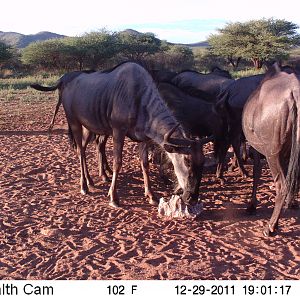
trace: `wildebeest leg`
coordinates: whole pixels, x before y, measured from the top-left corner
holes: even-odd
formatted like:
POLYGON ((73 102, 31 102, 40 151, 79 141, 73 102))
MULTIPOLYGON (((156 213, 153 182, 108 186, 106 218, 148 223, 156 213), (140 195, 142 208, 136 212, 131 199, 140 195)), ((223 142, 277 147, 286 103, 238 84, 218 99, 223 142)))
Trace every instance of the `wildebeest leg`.
POLYGON ((89 173, 87 165, 85 151, 86 153, 86 148, 89 142, 94 138, 94 134, 88 130, 84 127, 83 126, 82 137, 82 152, 84 153, 83 160, 84 173, 86 180, 88 186, 94 186, 94 183, 89 173))
POLYGON ((246 162, 248 157, 246 143, 247 142, 243 139, 241 142, 242 150, 242 158, 244 162, 246 162))
POLYGON ((122 165, 122 153, 125 137, 125 133, 122 131, 114 128, 113 133, 113 173, 111 185, 108 194, 110 197, 110 205, 114 207, 119 207, 119 200, 118 198, 116 188, 117 190, 117 186, 116 184, 118 175, 122 165))
POLYGON ((260 155, 253 147, 253 182, 252 191, 251 200, 247 207, 247 212, 251 214, 255 213, 257 205, 258 202, 256 197, 257 189, 261 175, 262 168, 260 159, 260 155))
POLYGON ((149 198, 149 203, 155 205, 159 204, 158 203, 158 201, 155 197, 152 191, 150 183, 149 174, 149 170, 148 151, 148 143, 144 142, 140 142, 142 143, 139 143, 139 153, 141 166, 144 180, 145 196, 149 198))
POLYGON ((285 180, 284 176, 283 171, 280 165, 279 158, 272 158, 272 157, 268 159, 268 163, 274 180, 276 193, 276 196, 274 201, 275 205, 271 218, 268 225, 267 226, 264 231, 264 235, 268 236, 272 234, 277 228, 278 226, 278 222, 280 215, 281 212, 284 205, 285 199, 283 191, 285 184, 285 180))
POLYGON ((220 184, 223 185, 224 183, 224 179, 223 175, 224 171, 224 167, 226 155, 227 152, 229 147, 229 144, 223 144, 225 145, 220 145, 219 148, 220 149, 219 151, 217 160, 218 160, 216 171, 216 177, 220 180, 220 184))
POLYGON ((83 128, 81 124, 73 123, 69 123, 70 128, 71 130, 72 136, 74 139, 77 147, 76 148, 77 153, 80 163, 80 167, 81 175, 80 179, 81 193, 82 194, 84 195, 88 193, 88 188, 87 181, 85 175, 85 165, 84 167, 85 161, 85 154, 84 150, 85 150, 82 145, 83 131, 82 133, 83 128))
POLYGON ((235 154, 236 156, 237 162, 240 172, 241 176, 246 177, 248 177, 248 174, 244 167, 241 157, 240 152, 240 136, 234 138, 232 142, 232 146, 235 154))
POLYGON ((106 169, 107 171, 108 167, 111 174, 112 172, 109 167, 108 164, 105 151, 106 141, 107 143, 108 136, 104 135, 99 135, 96 140, 96 146, 98 155, 99 175, 100 179, 105 182, 109 182, 109 178, 106 173, 106 169))
POLYGON ((235 153, 233 153, 233 155, 230 159, 230 164, 229 171, 232 172, 237 168, 238 168, 237 158, 236 157, 235 153))
MULTIPOLYGON (((103 153, 103 158, 104 170, 111 175, 113 174, 113 172, 110 167, 108 163, 106 154, 105 150, 105 146, 104 148, 103 153)), ((105 144, 106 146, 106 141, 105 144)), ((108 137, 107 138, 108 140, 108 137)))

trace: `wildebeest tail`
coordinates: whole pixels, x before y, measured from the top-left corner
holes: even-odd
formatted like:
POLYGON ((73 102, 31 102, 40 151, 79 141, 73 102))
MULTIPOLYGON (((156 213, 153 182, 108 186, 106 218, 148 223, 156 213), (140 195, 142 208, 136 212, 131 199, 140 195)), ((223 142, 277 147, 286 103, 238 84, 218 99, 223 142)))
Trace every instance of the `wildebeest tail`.
POLYGON ((69 124, 68 127, 68 137, 70 146, 75 150, 77 149, 77 144, 76 142, 71 128, 69 124))
POLYGON ((37 90, 42 91, 48 92, 49 91, 54 91, 60 87, 61 84, 60 80, 55 86, 51 86, 49 87, 43 86, 39 84, 32 84, 29 86, 37 90))
POLYGON ((286 193, 285 197, 286 201, 286 206, 288 206, 293 200, 297 194, 299 190, 300 160, 300 89, 295 89, 297 90, 293 90, 292 95, 294 101, 293 106, 291 111, 293 123, 292 128, 292 142, 290 156, 286 178, 286 193))

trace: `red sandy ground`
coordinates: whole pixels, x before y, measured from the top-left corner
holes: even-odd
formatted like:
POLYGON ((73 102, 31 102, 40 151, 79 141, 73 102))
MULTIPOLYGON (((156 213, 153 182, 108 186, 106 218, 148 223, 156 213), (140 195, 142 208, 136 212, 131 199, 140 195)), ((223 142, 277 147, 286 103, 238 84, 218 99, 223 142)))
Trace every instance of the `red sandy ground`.
MULTIPOLYGON (((269 238, 262 236, 262 230, 272 214, 274 193, 269 172, 265 166, 261 185, 258 192, 260 204, 256 216, 250 216, 245 213, 246 203, 250 197, 252 180, 240 178, 236 172, 226 173, 226 184, 222 187, 216 181, 212 169, 205 170, 201 191, 201 196, 205 209, 197 220, 163 219, 158 216, 156 207, 150 206, 143 196, 143 183, 135 143, 127 141, 124 150, 123 166, 118 188, 122 208, 114 209, 109 206, 107 195, 109 184, 100 182, 97 172, 97 163, 93 144, 88 148, 88 164, 96 185, 86 197, 79 193, 79 162, 74 152, 69 146, 66 134, 60 133, 49 136, 40 131, 46 131, 56 100, 56 94, 47 94, 47 102, 22 103, 22 95, 8 101, 2 101, 0 111, 0 279, 300 279, 300 237, 299 210, 287 210, 282 215, 278 234, 269 238)), ((151 176, 154 188, 159 197, 171 195, 171 188, 165 186, 159 179, 156 166, 151 166, 151 176)), ((64 115, 61 111, 55 128, 66 128, 64 115)), ((108 147, 108 154, 111 162, 111 142, 108 147)), ((251 172, 251 164, 246 168, 251 172)))

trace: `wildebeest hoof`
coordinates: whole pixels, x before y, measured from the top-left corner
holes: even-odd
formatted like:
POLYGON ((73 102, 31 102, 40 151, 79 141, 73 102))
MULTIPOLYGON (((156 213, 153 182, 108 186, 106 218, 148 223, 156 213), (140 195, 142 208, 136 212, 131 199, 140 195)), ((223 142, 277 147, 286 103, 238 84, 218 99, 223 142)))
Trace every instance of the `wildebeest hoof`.
POLYGON ((228 167, 228 171, 230 172, 234 172, 236 168, 236 167, 232 165, 228 167))
POLYGON ((120 206, 119 201, 117 200, 114 200, 110 201, 109 205, 115 208, 119 208, 120 206))
POLYGON ((83 195, 87 195, 88 193, 88 189, 81 189, 81 194, 83 195))
POLYGON ((220 185, 224 186, 223 185, 225 184, 225 180, 222 178, 218 178, 220 182, 220 185))
POLYGON ((263 231, 263 235, 266 237, 267 237, 271 236, 271 232, 270 232, 269 228, 267 228, 263 231))
POLYGON ((87 186, 95 186, 95 185, 92 179, 88 180, 87 184, 89 185, 87 186))
POLYGON ((250 207, 249 205, 246 209, 247 214, 252 215, 256 214, 256 207, 252 205, 250 207))
POLYGON ((110 179, 107 175, 104 175, 100 176, 101 181, 104 182, 109 182, 110 180, 110 179))
POLYGON ((246 179, 247 177, 248 179, 249 175, 247 172, 242 172, 244 173, 241 173, 242 178, 246 179))
POLYGON ((106 168, 106 172, 111 175, 113 175, 113 171, 109 168, 106 168))
POLYGON ((275 234, 275 229, 273 228, 268 224, 264 231, 263 232, 264 236, 269 237, 274 236, 275 234))
POLYGON ((158 206, 159 202, 156 198, 150 198, 149 200, 149 204, 153 205, 158 206))

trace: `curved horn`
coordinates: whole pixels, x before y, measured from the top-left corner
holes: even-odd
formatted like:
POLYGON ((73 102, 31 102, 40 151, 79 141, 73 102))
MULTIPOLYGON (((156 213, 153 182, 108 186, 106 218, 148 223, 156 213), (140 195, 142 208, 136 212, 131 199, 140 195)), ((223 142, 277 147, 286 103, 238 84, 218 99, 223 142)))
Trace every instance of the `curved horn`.
POLYGON ((184 130, 181 130, 183 137, 188 141, 192 143, 196 141, 194 140, 187 136, 187 135, 184 130))
POLYGON ((176 125, 164 135, 164 143, 169 144, 170 144, 170 138, 171 136, 174 132, 180 125, 179 123, 176 125))

